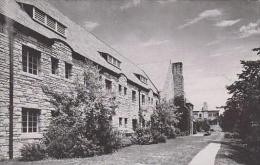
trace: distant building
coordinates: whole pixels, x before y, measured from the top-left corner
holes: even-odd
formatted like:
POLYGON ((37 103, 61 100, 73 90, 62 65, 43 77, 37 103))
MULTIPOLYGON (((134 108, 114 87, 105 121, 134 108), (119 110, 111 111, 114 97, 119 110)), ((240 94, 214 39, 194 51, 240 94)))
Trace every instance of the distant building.
POLYGON ((209 111, 208 106, 206 102, 204 102, 202 109, 198 111, 193 111, 193 118, 195 121, 198 120, 207 120, 209 121, 211 125, 216 125, 218 124, 219 114, 219 110, 210 110, 209 111))

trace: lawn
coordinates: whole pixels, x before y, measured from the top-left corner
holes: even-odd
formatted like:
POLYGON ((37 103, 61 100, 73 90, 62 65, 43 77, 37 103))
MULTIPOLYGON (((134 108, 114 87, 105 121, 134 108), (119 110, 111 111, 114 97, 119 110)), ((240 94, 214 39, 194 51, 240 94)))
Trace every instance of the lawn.
POLYGON ((255 156, 253 156, 250 152, 246 150, 245 145, 244 146, 240 139, 232 139, 224 138, 221 143, 222 143, 221 147, 216 157, 215 164, 216 165, 259 165, 260 159, 255 156))
POLYGON ((139 165, 143 164, 156 165, 167 165, 165 164, 174 165, 187 165, 195 155, 211 141, 216 139, 220 135, 216 133, 212 135, 205 137, 201 136, 197 136, 181 137, 167 141, 167 143, 158 144, 150 145, 142 145, 144 146, 135 145, 121 149, 113 154, 99 156, 87 158, 70 159, 56 160, 46 160, 34 162, 28 162, 10 161, 0 162, 0 165, 41 165, 45 164, 52 165, 71 165, 75 164, 94 165, 118 165, 116 164, 125 165, 132 165, 134 164, 139 165))

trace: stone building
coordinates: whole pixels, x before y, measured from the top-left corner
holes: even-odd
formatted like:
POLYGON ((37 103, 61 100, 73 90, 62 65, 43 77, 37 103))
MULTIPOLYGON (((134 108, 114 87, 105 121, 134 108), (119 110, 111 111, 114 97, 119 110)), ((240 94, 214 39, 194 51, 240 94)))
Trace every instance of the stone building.
POLYGON ((87 65, 84 61, 89 60, 101 68, 102 80, 106 89, 115 93, 117 99, 120 103, 112 120, 113 126, 126 133, 131 133, 138 124, 144 124, 149 119, 153 109, 159 100, 159 93, 157 89, 142 69, 126 58, 122 56, 115 50, 75 23, 65 16, 46 1, 42 0, 35 1, 31 0, 0 0, 0 92, 0 159, 8 157, 8 153, 12 150, 11 144, 13 147, 14 156, 19 156, 19 149, 23 144, 33 140, 41 138, 43 133, 48 125, 53 107, 46 101, 46 97, 42 91, 41 86, 46 85, 57 89, 66 91, 73 83, 76 77, 83 82, 82 74, 87 65), (144 120, 140 122, 138 114, 141 109, 144 111, 144 120), (9 112, 13 109, 13 114, 9 112))

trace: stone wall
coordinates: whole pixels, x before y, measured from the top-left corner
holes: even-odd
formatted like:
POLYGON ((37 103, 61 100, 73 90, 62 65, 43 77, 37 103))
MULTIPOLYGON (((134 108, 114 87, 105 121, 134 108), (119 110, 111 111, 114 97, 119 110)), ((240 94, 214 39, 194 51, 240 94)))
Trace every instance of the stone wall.
MULTIPOLYGON (((42 133, 46 130, 50 120, 52 107, 49 102, 46 101, 47 98, 42 91, 41 86, 46 85, 54 88, 57 90, 65 91, 69 89, 76 77, 82 76, 84 69, 80 64, 81 62, 73 58, 73 53, 69 46, 59 41, 55 41, 52 43, 46 39, 17 31, 16 35, 14 37, 14 119, 14 156, 19 157, 19 150, 24 143, 40 139, 42 137, 42 133), (38 76, 22 71, 22 50, 24 46, 31 48, 40 52, 40 67, 38 76), (40 131, 36 133, 22 133, 22 108, 32 108, 40 110, 40 131), (51 73, 51 57, 55 57, 59 60, 58 69, 58 74, 56 75, 51 73), (65 62, 72 64, 72 74, 70 79, 65 78, 65 62)), ((138 119, 139 105, 138 87, 128 81, 124 75, 114 75, 104 71, 102 80, 108 79, 112 81, 113 91, 116 95, 116 100, 120 103, 115 116, 113 116, 113 126, 124 132, 133 132, 132 125, 132 119, 138 119), (119 117, 128 119, 126 127, 119 127, 119 117), (132 90, 136 91, 137 97, 135 102, 132 102, 132 90), (122 87, 122 92, 120 95, 118 88, 119 83, 122 87), (124 87, 127 87, 127 94, 124 96, 124 87)), ((0 79, 0 144, 0 159, 8 157, 8 130, 9 120, 8 116, 9 96, 9 61, 8 38, 7 34, 0 33, 0 68, 1 72, 0 79)), ((147 99, 149 94, 149 97, 153 97, 153 104, 148 104, 143 106, 150 107, 155 107, 155 102, 159 99, 150 92, 141 89, 141 93, 145 94, 147 99)), ((152 109, 150 108, 147 112, 151 113, 152 109)), ((149 116, 147 114, 147 120, 149 120, 149 116)))

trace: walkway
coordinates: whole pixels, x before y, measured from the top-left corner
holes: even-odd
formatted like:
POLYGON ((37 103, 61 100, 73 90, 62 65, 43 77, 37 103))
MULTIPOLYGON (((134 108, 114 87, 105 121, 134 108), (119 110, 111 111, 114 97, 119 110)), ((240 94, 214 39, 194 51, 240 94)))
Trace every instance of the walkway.
MULTIPOLYGON (((209 144, 196 155, 189 164, 190 165, 214 165, 216 156, 221 146, 222 145, 218 143, 214 143, 214 142, 209 144)), ((223 138, 223 134, 219 134, 221 135, 215 140, 221 140, 223 138)))

